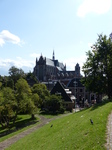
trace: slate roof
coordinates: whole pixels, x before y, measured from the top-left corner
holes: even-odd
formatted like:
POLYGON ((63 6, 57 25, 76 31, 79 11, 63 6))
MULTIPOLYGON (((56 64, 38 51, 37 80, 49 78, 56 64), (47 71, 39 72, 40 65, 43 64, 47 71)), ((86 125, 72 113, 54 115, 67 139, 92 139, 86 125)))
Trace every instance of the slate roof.
POLYGON ((55 65, 53 60, 46 58, 46 65, 53 66, 54 68, 55 65))
POLYGON ((56 66, 59 71, 63 71, 61 70, 65 68, 64 67, 63 63, 58 62, 58 60, 54 60, 47 58, 46 59, 46 65, 52 66, 55 67, 56 66))
POLYGON ((75 82, 77 82, 77 87, 84 87, 80 80, 82 79, 80 78, 74 78, 70 80, 67 86, 68 87, 75 87, 75 82))
POLYGON ((62 84, 58 81, 57 82, 51 91, 51 94, 61 93, 61 95, 63 98, 65 102, 73 102, 67 93, 62 84))
POLYGON ((63 63, 60 63, 59 61, 59 67, 64 68, 64 67, 63 63))
POLYGON ((55 67, 60 71, 61 71, 63 70, 59 67, 55 67))

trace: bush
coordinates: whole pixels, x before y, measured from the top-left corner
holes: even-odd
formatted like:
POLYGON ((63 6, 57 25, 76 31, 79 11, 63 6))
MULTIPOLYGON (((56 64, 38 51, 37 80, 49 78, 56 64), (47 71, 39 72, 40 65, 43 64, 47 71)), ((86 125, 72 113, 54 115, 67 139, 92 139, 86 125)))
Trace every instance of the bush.
POLYGON ((65 109, 62 105, 60 108, 60 112, 62 115, 65 111, 65 109))

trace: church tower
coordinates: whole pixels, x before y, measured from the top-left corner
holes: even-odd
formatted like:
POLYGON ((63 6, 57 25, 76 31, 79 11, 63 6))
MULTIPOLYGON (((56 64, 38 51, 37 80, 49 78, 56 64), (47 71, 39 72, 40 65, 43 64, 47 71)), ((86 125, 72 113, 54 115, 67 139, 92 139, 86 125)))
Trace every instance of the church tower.
POLYGON ((55 59, 54 49, 53 52, 52 60, 56 60, 55 59))
POLYGON ((77 63, 75 67, 75 72, 76 76, 80 76, 80 67, 78 63, 77 63))

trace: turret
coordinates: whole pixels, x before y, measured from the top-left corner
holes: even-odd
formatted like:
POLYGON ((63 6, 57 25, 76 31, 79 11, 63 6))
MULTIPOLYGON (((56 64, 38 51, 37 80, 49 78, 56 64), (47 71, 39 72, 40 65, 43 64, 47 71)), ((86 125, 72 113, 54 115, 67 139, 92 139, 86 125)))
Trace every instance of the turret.
POLYGON ((75 72, 76 76, 80 76, 80 67, 78 63, 77 63, 75 67, 75 72))

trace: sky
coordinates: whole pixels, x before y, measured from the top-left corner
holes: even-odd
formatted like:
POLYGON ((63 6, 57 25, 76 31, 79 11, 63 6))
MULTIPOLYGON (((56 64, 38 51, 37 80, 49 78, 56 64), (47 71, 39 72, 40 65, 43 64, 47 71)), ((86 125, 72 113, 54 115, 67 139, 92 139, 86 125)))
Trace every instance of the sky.
POLYGON ((39 58, 40 54, 44 57, 51 58, 52 60, 53 50, 55 54, 55 59, 57 59, 65 65, 66 63, 67 70, 74 70, 76 63, 80 63, 79 64, 81 68, 86 60, 86 52, 91 49, 91 45, 95 43, 98 38, 98 34, 109 35, 112 31, 112 0, 17 0, 0 0, 0 75, 4 76, 8 74, 9 69, 13 66, 23 69, 25 73, 32 72, 35 65, 36 58, 39 58))

